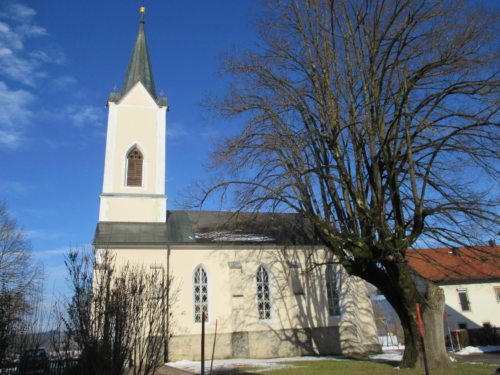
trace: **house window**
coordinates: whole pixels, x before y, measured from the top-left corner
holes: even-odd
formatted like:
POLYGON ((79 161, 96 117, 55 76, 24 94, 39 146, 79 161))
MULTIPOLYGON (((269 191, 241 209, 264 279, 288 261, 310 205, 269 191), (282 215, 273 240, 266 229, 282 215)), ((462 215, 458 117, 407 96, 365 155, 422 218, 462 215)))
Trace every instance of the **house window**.
POLYGON ((271 319, 271 303, 270 296, 269 277, 268 273, 264 267, 260 266, 257 272, 256 281, 257 279, 257 295, 258 305, 259 319, 264 320, 271 319))
POLYGON ((467 323, 458 323, 458 328, 461 329, 467 329, 467 323))
POLYGON ((466 289, 459 289, 458 292, 459 301, 461 306, 462 311, 470 311, 470 303, 468 298, 467 291, 466 289))
POLYGON ((127 154, 127 186, 142 186, 143 168, 143 155, 137 147, 135 147, 127 154))
POLYGON ((205 312, 205 321, 208 321, 208 284, 207 275, 205 271, 201 265, 196 270, 194 276, 194 311, 195 323, 202 323, 202 313, 205 312))
POLYGON ((496 297, 496 301, 499 302, 500 302, 500 286, 496 286, 495 285, 494 290, 496 297))
POLYGON ((331 265, 327 265, 325 273, 326 279, 326 287, 328 302, 329 316, 340 316, 340 286, 339 273, 334 271, 333 267, 331 265))

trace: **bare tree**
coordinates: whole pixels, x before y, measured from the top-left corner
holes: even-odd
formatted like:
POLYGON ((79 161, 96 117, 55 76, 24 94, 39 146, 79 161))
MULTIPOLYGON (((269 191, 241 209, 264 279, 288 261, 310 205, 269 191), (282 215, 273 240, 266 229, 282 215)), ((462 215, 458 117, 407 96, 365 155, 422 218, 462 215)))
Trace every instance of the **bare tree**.
POLYGON ((219 180, 204 189, 203 200, 217 191, 225 197, 234 195, 237 209, 291 211, 301 213, 312 225, 319 241, 332 252, 351 275, 359 276, 377 287, 395 309, 403 325, 406 347, 401 366, 422 366, 422 347, 419 341, 416 304, 421 304, 427 334, 425 342, 432 366, 449 366, 442 333, 443 294, 434 284, 417 279, 405 259, 409 249, 428 243, 461 243, 469 246, 484 240, 499 228, 498 199, 488 192, 498 181, 499 134, 498 129, 498 41, 494 28, 495 11, 484 12, 478 6, 458 1, 400 0, 270 0, 260 25, 261 44, 253 50, 225 60, 225 69, 232 77, 232 84, 226 96, 212 103, 222 116, 244 120, 244 125, 237 135, 223 142, 214 154, 214 167, 222 172, 219 180))
POLYGON ((18 354, 34 338, 32 329, 38 316, 38 309, 40 305, 42 270, 34 262, 32 258, 31 246, 24 233, 18 226, 15 220, 11 218, 4 203, 0 203, 0 362, 8 355, 18 354))
POLYGON ((81 353, 79 367, 79 374, 123 374, 129 371, 134 374, 153 374, 163 363, 164 347, 171 335, 171 330, 167 326, 167 317, 172 313, 169 307, 175 302, 175 295, 170 287, 172 280, 165 277, 163 268, 159 267, 150 270, 126 264, 116 268, 114 258, 109 251, 100 251, 97 258, 90 250, 72 251, 68 254, 66 262, 70 284, 73 290, 73 295, 66 307, 67 314, 61 318, 65 323, 67 337, 75 341, 81 353))

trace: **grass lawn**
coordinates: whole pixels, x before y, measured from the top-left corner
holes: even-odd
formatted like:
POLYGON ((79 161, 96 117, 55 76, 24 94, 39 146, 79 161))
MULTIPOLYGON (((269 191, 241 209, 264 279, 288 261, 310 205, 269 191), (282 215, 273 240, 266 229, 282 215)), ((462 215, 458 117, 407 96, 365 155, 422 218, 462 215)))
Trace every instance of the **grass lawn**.
MULTIPOLYGON (((293 362, 294 368, 290 367, 278 370, 259 372, 257 374, 278 375, 329 375, 333 374, 352 375, 375 375, 390 374, 394 375, 398 374, 405 375, 424 375, 425 371, 422 369, 417 370, 403 369, 397 369, 390 365, 370 362, 345 360, 343 361, 324 361, 293 362)), ((444 369, 431 369, 430 375, 457 375, 461 374, 472 375, 492 375, 496 368, 496 366, 480 364, 473 364, 455 363, 452 368, 444 369)), ((256 374, 253 369, 243 368, 238 371, 221 372, 221 374, 256 374)))

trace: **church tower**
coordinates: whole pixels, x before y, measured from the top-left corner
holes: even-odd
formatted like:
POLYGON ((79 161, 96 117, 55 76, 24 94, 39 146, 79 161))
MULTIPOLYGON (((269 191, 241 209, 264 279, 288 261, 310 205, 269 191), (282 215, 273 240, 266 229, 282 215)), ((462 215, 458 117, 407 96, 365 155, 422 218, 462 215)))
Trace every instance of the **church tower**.
POLYGON ((121 92, 112 92, 108 101, 108 121, 103 186, 100 202, 99 222, 166 222, 165 165, 166 119, 167 103, 165 98, 157 96, 146 39, 144 22, 145 8, 142 6, 139 30, 121 92))

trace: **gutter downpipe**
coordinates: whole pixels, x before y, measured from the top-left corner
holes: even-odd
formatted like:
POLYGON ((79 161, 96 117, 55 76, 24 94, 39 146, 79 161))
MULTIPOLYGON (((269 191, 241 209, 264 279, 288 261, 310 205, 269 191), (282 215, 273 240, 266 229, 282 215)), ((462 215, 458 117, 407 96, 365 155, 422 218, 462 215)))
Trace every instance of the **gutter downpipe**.
MULTIPOLYGON (((169 330, 170 306, 169 301, 171 289, 170 270, 170 256, 171 252, 170 245, 167 244, 167 284, 166 307, 166 319, 165 330, 166 328, 164 347, 164 363, 167 363, 169 359, 169 330)), ((164 318, 165 320, 165 315, 164 318)))

